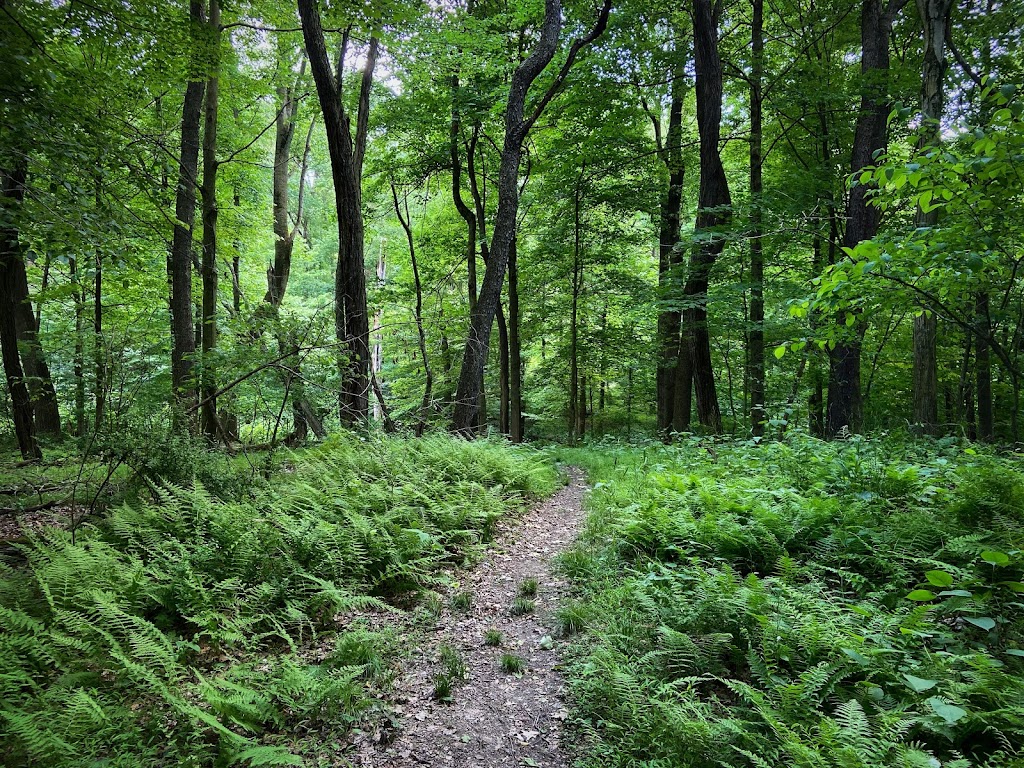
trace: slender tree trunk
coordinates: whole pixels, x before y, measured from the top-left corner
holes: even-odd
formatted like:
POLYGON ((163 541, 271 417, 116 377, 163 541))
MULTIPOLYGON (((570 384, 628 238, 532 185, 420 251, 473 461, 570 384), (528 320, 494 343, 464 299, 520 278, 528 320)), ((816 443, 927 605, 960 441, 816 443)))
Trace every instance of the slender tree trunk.
MULTIPOLYGON (((921 110, 923 122, 919 148, 938 146, 941 141, 940 122, 944 107, 945 41, 953 0, 916 0, 923 27, 924 45, 924 60, 922 70, 921 110)), ((913 406, 912 423, 925 434, 938 434, 938 419, 937 318, 930 310, 914 319, 913 406)), ((926 212, 919 207, 915 214, 915 229, 933 228, 938 220, 938 209, 926 212)))
POLYGON ((522 443, 524 435, 522 391, 523 373, 523 362, 521 350, 517 249, 517 239, 514 235, 510 250, 508 274, 509 338, 509 366, 510 372, 509 389, 510 411, 510 438, 513 443, 522 443))
POLYGON ((22 456, 25 460, 42 459, 42 452, 36 439, 32 405, 19 353, 16 317, 20 290, 17 266, 24 272, 18 228, 14 221, 24 200, 27 169, 23 164, 11 170, 0 169, 1 188, 0 209, 6 214, 0 227, 0 345, 7 386, 12 402, 12 412, 16 436, 22 456))
MULTIPOLYGON (((707 318, 708 289, 711 270, 726 241, 718 231, 730 221, 731 198, 719 148, 722 111, 723 73, 718 48, 718 16, 711 0, 694 0, 694 38, 698 132, 700 137, 700 176, 699 207, 695 228, 696 233, 710 233, 709 237, 693 249, 684 293, 689 305, 682 312, 683 336, 686 340, 685 349, 682 345, 680 359, 688 354, 698 418, 702 426, 715 433, 723 431, 717 394, 707 318)), ((677 374, 677 387, 681 381, 677 374)))
POLYGON ((519 173, 524 142, 532 126, 564 80, 580 49, 602 34, 607 24, 611 0, 605 0, 597 22, 588 34, 574 42, 558 75, 529 117, 525 116, 525 103, 529 88, 554 57, 561 31, 561 0, 545 0, 545 15, 538 42, 533 51, 516 69, 511 78, 505 116, 505 139, 501 154, 498 182, 498 203, 490 253, 478 302, 471 316, 460 374, 452 425, 455 432, 469 437, 479 406, 480 379, 484 368, 491 330, 500 300, 502 287, 516 230, 519 196, 519 173))
MULTIPOLYGON (((175 206, 175 220, 170 259, 171 285, 172 385, 179 418, 198 401, 193 374, 193 358, 195 354, 195 335, 193 325, 192 279, 192 252, 200 144, 199 140, 205 85, 203 80, 192 80, 187 84, 183 104, 178 176, 175 206)), ((199 0, 190 0, 190 16, 194 26, 203 23, 203 8, 199 0)), ((191 424, 185 426, 191 430, 191 424)))
POLYGON ((508 327, 504 313, 500 307, 496 317, 497 321, 499 342, 499 432, 504 435, 509 435, 510 431, 509 421, 510 417, 510 387, 509 382, 510 378, 509 361, 509 338, 508 327))
POLYGON ((69 256, 69 268, 72 293, 75 309, 75 340, 73 356, 73 372, 75 383, 75 436, 84 437, 86 429, 86 413, 85 409, 86 393, 86 387, 84 375, 84 319, 83 314, 85 299, 84 289, 81 283, 78 270, 77 259, 69 256))
POLYGON ((981 332, 975 335, 975 340, 977 407, 977 435, 980 440, 989 442, 994 439, 994 416, 990 349, 986 339, 991 333, 991 323, 989 315, 989 297, 987 292, 981 291, 975 297, 975 323, 981 332))
POLYGON ((569 359, 570 367, 569 396, 570 432, 573 442, 583 436, 582 415, 586 410, 580 406, 580 401, 586 396, 581 392, 579 357, 579 303, 582 290, 583 277, 581 201, 584 170, 582 167, 574 195, 574 225, 573 266, 571 286, 570 337, 569 359))
MULTIPOLYGON (((668 185, 660 207, 659 252, 659 291, 662 301, 668 304, 659 311, 658 322, 659 363, 656 376, 657 398, 657 424, 659 432, 666 433, 672 426, 676 370, 679 357, 680 313, 678 303, 683 281, 681 253, 678 249, 681 224, 680 213, 685 172, 682 151, 682 110, 685 93, 682 67, 676 67, 672 74, 671 96, 668 131, 664 146, 659 147, 659 152, 668 172, 668 185)), ((656 133, 660 133, 660 120, 655 122, 656 133)))
POLYGON ((762 207, 763 181, 762 114, 764 51, 763 20, 763 0, 753 0, 752 17, 752 67, 750 83, 750 114, 751 130, 749 151, 751 208, 750 217, 750 323, 747 348, 747 377, 749 384, 751 432, 755 436, 763 436, 766 417, 765 404, 764 283, 764 273, 762 207))
POLYGON ((10 265, 11 288, 14 292, 17 332, 22 365, 31 401, 36 432, 43 434, 58 435, 62 432, 56 395, 48 365, 39 340, 36 317, 31 304, 26 270, 23 254, 18 250, 10 265))
POLYGON ((217 301, 218 297, 217 238, 218 205, 217 200, 217 175, 219 164, 216 158, 217 144, 219 95, 220 11, 219 0, 209 0, 209 27, 213 40, 214 52, 210 75, 207 80, 205 98, 205 120, 202 149, 203 175, 201 193, 203 230, 202 235, 202 378, 201 396, 203 403, 200 413, 202 431, 210 441, 216 441, 219 429, 216 399, 217 386, 212 363, 213 354, 217 344, 217 301))
MULTIPOLYGON (((334 184, 339 233, 339 250, 335 281, 335 331, 343 352, 339 367, 342 382, 339 397, 339 416, 342 424, 351 425, 365 421, 368 417, 369 373, 369 322, 364 271, 364 231, 361 202, 361 180, 368 125, 370 93, 378 48, 378 39, 371 37, 360 86, 355 136, 351 133, 349 116, 343 104, 341 90, 343 72, 333 73, 327 52, 317 0, 297 0, 306 49, 323 113, 334 184)), ((339 62, 339 71, 343 65, 343 56, 339 62)))
MULTIPOLYGON (((874 163, 874 152, 885 148, 887 140, 889 47, 892 18, 880 0, 864 0, 862 7, 861 33, 862 51, 862 98, 855 132, 852 156, 852 168, 854 172, 874 163)), ((862 419, 861 384, 861 351, 865 325, 859 318, 846 337, 834 344, 830 352, 830 362, 826 435, 833 438, 846 430, 856 432, 861 429, 862 419)), ((845 247, 852 248, 862 241, 872 238, 877 233, 881 210, 868 204, 868 185, 857 185, 850 191, 847 208, 848 221, 843 241, 845 247)))

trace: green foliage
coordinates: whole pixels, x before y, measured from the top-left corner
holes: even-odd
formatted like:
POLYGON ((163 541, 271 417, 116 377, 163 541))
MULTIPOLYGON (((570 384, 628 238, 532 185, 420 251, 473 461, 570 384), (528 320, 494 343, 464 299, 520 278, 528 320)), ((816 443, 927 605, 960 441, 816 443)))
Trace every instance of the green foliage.
POLYGON ((513 654, 503 654, 500 661, 501 670, 506 673, 520 675, 526 670, 526 663, 523 658, 513 654))
POLYGON ((829 444, 792 433, 784 443, 707 445, 699 441, 602 452, 562 451, 562 458, 586 464, 595 483, 585 536, 559 563, 582 593, 557 613, 563 633, 581 632, 570 663, 575 725, 590 745, 587 766, 873 766, 1007 766, 1020 764, 1016 746, 1024 736, 1022 569, 1021 476, 1011 462, 945 441, 854 440, 829 444))
POLYGON ((471 591, 459 591, 454 594, 451 600, 453 609, 464 612, 469 610, 472 605, 473 595, 471 591))
POLYGON ((520 597, 529 598, 536 596, 538 588, 538 582, 536 578, 527 578, 521 582, 518 588, 518 594, 520 597))
MULTIPOLYGON (((435 583, 434 570, 443 562, 462 559, 487 537, 497 517, 527 496, 553 490, 555 473, 533 454, 490 443, 435 438, 419 440, 336 438, 315 449, 285 456, 285 469, 240 497, 234 488, 222 499, 203 486, 155 485, 156 502, 129 502, 71 534, 57 529, 43 530, 19 548, 21 559, 0 562, 0 750, 5 765, 77 766, 105 759, 109 765, 169 764, 198 766, 296 764, 296 758, 276 744, 276 735, 292 727, 342 733, 376 707, 366 681, 387 681, 398 645, 395 637, 352 625, 321 663, 309 662, 312 638, 337 629, 336 616, 356 611, 393 610, 380 598, 435 583)), ((442 658, 448 677, 465 676, 458 656, 442 658)))
POLYGON ((497 647, 501 645, 503 641, 503 635, 499 630, 493 629, 489 629, 485 631, 484 644, 491 647, 497 647))
POLYGON ((510 613, 514 616, 517 616, 534 613, 535 609, 535 604, 533 600, 523 597, 516 597, 510 609, 510 613))

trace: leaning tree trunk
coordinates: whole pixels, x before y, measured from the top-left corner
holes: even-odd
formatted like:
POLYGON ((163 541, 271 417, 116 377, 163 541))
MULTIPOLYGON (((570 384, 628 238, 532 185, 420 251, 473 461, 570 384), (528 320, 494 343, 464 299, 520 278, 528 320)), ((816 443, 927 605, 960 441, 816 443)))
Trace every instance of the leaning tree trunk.
POLYGON ((16 436, 22 456, 25 460, 40 459, 42 454, 36 438, 31 401, 19 355, 16 313, 18 298, 16 264, 23 264, 18 230, 13 221, 16 210, 24 201, 27 172, 26 167, 22 165, 11 170, 0 169, 2 180, 1 208, 5 214, 4 223, 0 228, 0 345, 6 382, 12 403, 12 412, 16 436))
POLYGON ((460 373, 452 425, 455 432, 467 436, 471 435, 479 407, 480 384, 487 354, 491 330, 500 300, 502 287, 516 230, 519 195, 518 182, 524 142, 530 130, 565 79, 580 49, 604 32, 610 11, 611 0, 605 0, 597 22, 588 34, 574 42, 560 71, 531 114, 525 116, 525 103, 529 88, 554 57, 561 31, 562 11, 560 0, 545 0, 545 14, 538 43, 530 55, 516 69, 511 78, 505 117, 505 139, 501 154, 498 181, 498 203, 489 256, 477 305, 471 315, 460 373))
MULTIPOLYGON (((852 151, 852 169, 854 173, 874 163, 874 152, 885 148, 887 140, 887 118, 890 110, 888 95, 889 43, 892 21, 891 14, 883 7, 882 0, 864 0, 862 8, 861 32, 862 52, 862 95, 852 151)), ((862 418, 861 384, 860 380, 862 339, 866 328, 859 318, 847 337, 835 343, 830 351, 830 363, 825 435, 832 438, 847 430, 855 432, 861 430, 862 418)), ((848 220, 843 242, 844 247, 853 248, 861 241, 871 239, 877 232, 880 220, 880 210, 868 204, 868 185, 859 184, 850 190, 847 209, 848 220)))
MULTIPOLYGON (((919 149, 938 146, 941 141, 940 122, 944 106, 945 42, 952 4, 952 0, 916 0, 923 27, 924 55, 922 75, 921 110, 923 123, 919 149)), ((912 424, 928 435, 939 432, 938 420, 937 316, 930 311, 915 318, 913 329, 913 403, 912 424)), ((914 221, 915 229, 933 228, 938 222, 938 208, 925 212, 918 206, 914 221)))
MULTIPOLYGON (((350 116, 342 101, 343 72, 333 73, 327 50, 317 0, 297 0, 305 44, 324 119, 333 178, 339 233, 339 247, 335 281, 335 332, 341 349, 340 372, 339 414, 342 424, 351 425, 367 421, 369 401, 369 321, 364 270, 364 229, 361 204, 361 180, 368 125, 370 93, 378 48, 378 40, 371 36, 359 92, 355 136, 350 129, 350 116)), ((339 70, 343 67, 343 57, 339 57, 339 70)))
MULTIPOLYGON (((718 401, 707 320, 707 297, 711 270, 725 243, 719 229, 729 222, 731 198, 719 147, 722 110, 723 72, 718 47, 718 18, 710 0, 694 0, 694 39, 696 82, 697 118, 700 143, 700 186, 695 233, 709 233, 692 251, 688 273, 683 293, 688 305, 683 311, 681 321, 683 342, 680 347, 680 371, 689 366, 700 424, 716 433, 722 432, 722 422, 718 401)), ((682 403, 677 397, 677 406, 689 412, 689 402, 682 403)), ((677 372, 676 387, 682 386, 681 377, 677 372)))
MULTIPOLYGON (((193 324, 192 277, 192 252, 200 144, 199 139, 205 85, 203 80, 192 80, 187 83, 183 104, 178 176, 175 206, 175 221, 170 256, 171 299, 170 304, 172 343, 172 385, 178 419, 182 413, 191 413, 197 400, 196 388, 193 376, 193 359, 195 352, 195 336, 193 324)), ((190 4, 190 16, 194 25, 204 22, 201 2, 193 0, 190 4)))

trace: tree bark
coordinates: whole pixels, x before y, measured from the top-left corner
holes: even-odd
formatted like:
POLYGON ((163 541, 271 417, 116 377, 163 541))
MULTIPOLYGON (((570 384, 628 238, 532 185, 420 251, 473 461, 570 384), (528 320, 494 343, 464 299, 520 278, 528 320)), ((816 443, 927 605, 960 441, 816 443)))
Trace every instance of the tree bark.
MULTIPOLYGON (((711 271, 718 256, 724 248, 725 241, 719 230, 730 221, 731 198, 719 147, 722 111, 723 73, 718 47, 718 16, 711 0, 694 0, 694 39, 696 82, 697 119, 700 144, 700 186, 695 233, 709 233, 706 238, 692 250, 684 294, 687 304, 682 313, 682 336, 685 341, 680 347, 680 362, 685 355, 690 361, 681 365, 676 381, 679 386, 686 367, 690 369, 699 423, 716 434, 722 431, 721 411, 718 402, 707 320, 707 296, 711 271)), ((688 410, 688 403, 676 402, 688 410)))
MULTIPOLYGON (((361 204, 361 180, 368 125, 370 93, 378 48, 378 40, 371 36, 359 92, 355 136, 350 131, 350 117, 341 98, 342 71, 333 74, 327 51, 317 0, 297 0, 305 45, 324 118, 334 186, 339 233, 339 248, 335 282, 335 331, 343 353, 339 366, 341 385, 339 396, 339 414, 342 425, 351 425, 366 421, 368 416, 369 376, 369 325, 364 268, 364 229, 361 204)), ((339 60, 339 71, 343 66, 343 60, 339 60)))
POLYGON ((2 208, 5 214, 4 223, 0 228, 0 345, 7 386, 12 402, 12 413, 17 441, 23 458, 29 460, 42 458, 42 452, 36 439, 32 405, 19 353, 16 317, 20 281, 17 274, 17 264, 24 271, 18 229, 13 219, 24 200, 27 169, 23 164, 10 170, 0 169, 2 181, 2 208))
MULTIPOLYGON (((193 360, 195 353, 195 337, 193 325, 192 280, 192 252, 200 144, 199 140, 205 82, 197 79, 188 81, 183 103, 178 175, 175 204, 175 220, 170 256, 171 299, 170 304, 172 342, 172 386, 177 412, 188 413, 197 402, 197 394, 193 374, 193 360)), ((189 14, 194 25, 203 23, 203 9, 199 0, 191 0, 189 14)), ((191 429, 193 425, 189 423, 186 428, 191 429)))
POLYGON ((58 435, 62 432, 57 400, 48 365, 39 341, 36 317, 31 304, 23 252, 19 248, 13 252, 8 268, 11 289, 13 294, 18 343, 25 380, 32 405, 33 417, 36 431, 41 434, 58 435))
MULTIPOLYGON (((885 148, 887 141, 889 45, 892 21, 891 12, 884 7, 881 0, 864 0, 862 7, 861 28, 862 57, 861 68, 863 82, 859 116, 856 124, 851 165, 854 173, 874 163, 874 152, 885 148)), ((859 432, 862 424, 862 409, 860 376, 862 340, 865 330, 863 320, 859 318, 848 336, 835 343, 830 351, 830 362, 826 427, 826 437, 834 437, 846 431, 859 432)), ((859 184, 850 190, 847 207, 847 225, 843 240, 844 247, 852 248, 862 241, 872 238, 877 233, 881 210, 868 204, 868 186, 859 184)))
MULTIPOLYGON (((658 330, 659 362, 656 378, 657 398, 657 424, 659 432, 666 433, 672 427, 676 370, 679 353, 680 320, 681 312, 678 305, 683 279, 681 253, 678 249, 681 224, 680 212, 685 174, 682 152, 682 110, 684 98, 684 80, 682 68, 677 66, 672 75, 668 130, 664 145, 658 148, 659 154, 668 172, 668 185, 660 206, 659 249, 659 291, 662 299, 667 305, 658 312, 658 330)), ((660 133, 660 118, 655 124, 656 134, 660 133)))
POLYGON ((552 60, 557 49, 562 23, 561 0, 545 0, 545 15, 538 42, 531 54, 517 67, 511 78, 505 116, 505 139, 500 160, 498 184, 498 204, 490 252, 477 305, 471 315, 460 374, 452 425, 454 432, 470 437, 479 407, 480 382, 485 363, 491 329, 500 301, 501 291, 516 229, 519 200, 518 184, 523 144, 531 128, 564 81, 580 49, 604 32, 610 11, 611 0, 605 0, 597 22, 588 34, 574 42, 564 64, 553 82, 529 116, 525 116, 525 101, 531 85, 552 60))
POLYGON ((216 441, 219 430, 216 397, 217 386, 212 363, 213 353, 217 344, 217 301, 218 297, 217 238, 218 205, 217 200, 217 176, 219 165, 216 156, 217 144, 219 93, 220 19, 219 0, 209 0, 209 14, 208 25, 212 36, 214 49, 210 74, 206 82, 204 128, 202 149, 203 175, 201 190, 202 218, 202 258, 201 262, 202 284, 202 375, 200 420, 202 431, 210 441, 216 441))
POLYGON ((981 291, 975 297, 975 323, 982 333, 975 333, 977 424, 977 435, 979 440, 989 442, 994 439, 994 417, 992 385, 991 359, 989 345, 986 340, 991 333, 991 321, 989 315, 989 297, 987 292, 981 291))

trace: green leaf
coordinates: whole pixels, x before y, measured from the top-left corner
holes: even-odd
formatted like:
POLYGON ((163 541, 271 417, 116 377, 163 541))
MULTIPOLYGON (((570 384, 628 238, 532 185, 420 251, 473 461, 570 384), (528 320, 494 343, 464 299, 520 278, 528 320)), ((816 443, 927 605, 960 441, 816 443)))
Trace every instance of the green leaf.
POLYGON ((964 621, 972 624, 986 631, 992 630, 996 625, 995 620, 989 617, 963 617, 964 621))
POLYGON ((914 601, 923 602, 932 600, 937 596, 929 590, 919 589, 913 591, 906 596, 907 599, 914 601))
POLYGON ((782 359, 785 355, 787 351, 786 345, 783 344, 776 347, 773 352, 774 356, 778 359, 782 359))
POLYGON ((938 684, 937 680, 921 678, 905 673, 902 675, 911 689, 918 693, 924 692, 934 687, 938 684))
POLYGON ((1015 656, 1020 657, 1024 657, 1024 650, 1020 649, 1007 649, 1005 652, 1006 654, 1015 656))
POLYGON ((940 587, 947 587, 952 586, 954 580, 950 573, 940 570, 930 570, 925 573, 925 576, 929 584, 940 587))
POLYGON ((858 663, 866 665, 870 663, 870 659, 869 659, 855 650, 847 648, 840 648, 841 651, 850 658, 858 663))
POLYGON ((967 714, 966 710, 946 702, 939 697, 932 697, 927 700, 933 711, 950 725, 954 724, 961 719, 967 714))
POLYGON ((955 590, 948 590, 940 592, 938 596, 942 597, 945 596, 970 597, 973 596, 971 592, 966 590, 959 589, 955 590))
POLYGON ((1009 556, 1002 552, 989 550, 981 552, 981 558, 987 562, 997 566, 1004 566, 1009 564, 1010 561, 1009 556))
POLYGON ((1016 593, 1024 593, 1024 583, 1016 581, 1003 581, 998 584, 1006 587, 1012 591, 1016 593))

